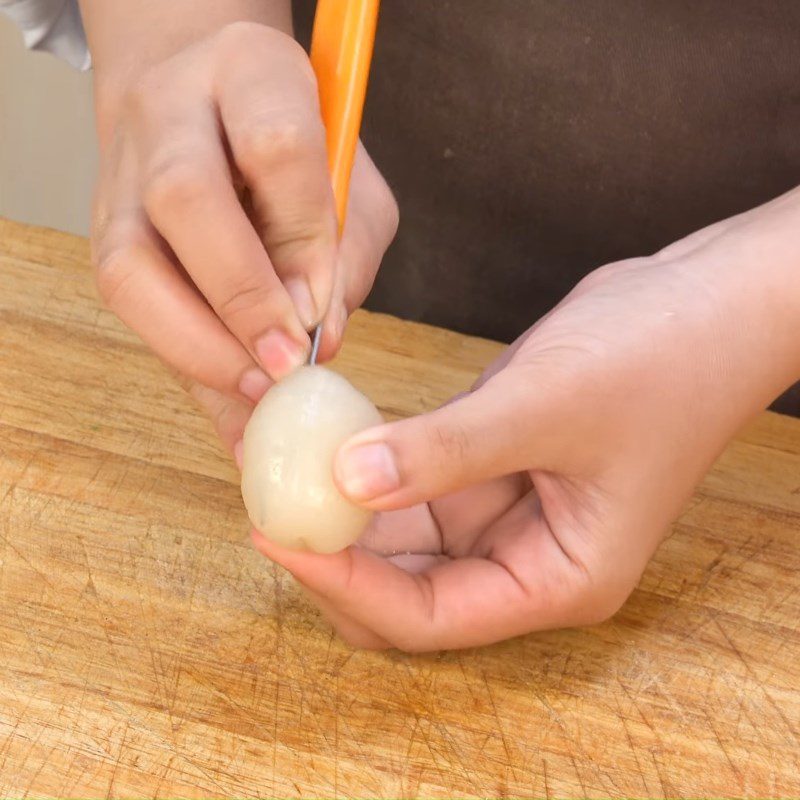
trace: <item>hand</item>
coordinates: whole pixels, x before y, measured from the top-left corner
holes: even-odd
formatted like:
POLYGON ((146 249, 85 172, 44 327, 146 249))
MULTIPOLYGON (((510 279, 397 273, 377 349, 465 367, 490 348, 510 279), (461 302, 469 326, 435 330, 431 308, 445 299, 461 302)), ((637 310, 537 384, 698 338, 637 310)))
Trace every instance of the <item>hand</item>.
POLYGON ((101 113, 102 168, 96 199, 92 240, 98 287, 105 303, 181 376, 186 386, 208 407, 229 449, 239 438, 250 409, 272 383, 306 360, 310 344, 307 331, 324 319, 321 361, 334 356, 350 312, 364 300, 398 222, 395 199, 363 148, 359 148, 353 172, 348 219, 341 244, 337 244, 337 225, 315 79, 304 50, 287 35, 259 23, 235 23, 131 78, 122 102, 102 104, 114 113, 101 113))
POLYGON ((784 223, 796 232, 796 218, 779 205, 708 229, 652 257, 616 263, 594 272, 487 370, 472 391, 433 413, 371 429, 351 439, 338 453, 334 471, 341 491, 379 513, 360 545, 329 556, 282 550, 253 531, 256 548, 294 573, 344 638, 357 646, 422 651, 480 645, 540 629, 595 623, 612 615, 626 599, 688 496, 738 427, 800 374, 798 347, 797 234, 775 241, 773 231, 784 223), (780 275, 767 264, 791 263, 780 275))

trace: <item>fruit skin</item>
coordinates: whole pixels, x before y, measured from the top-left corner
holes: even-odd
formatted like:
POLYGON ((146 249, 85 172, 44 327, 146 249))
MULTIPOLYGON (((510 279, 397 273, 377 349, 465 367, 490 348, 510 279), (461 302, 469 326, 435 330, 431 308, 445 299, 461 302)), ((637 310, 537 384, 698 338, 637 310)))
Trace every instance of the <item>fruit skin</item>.
POLYGON ((296 370, 269 390, 256 407, 245 429, 241 488, 243 499, 252 523, 265 537, 285 547, 327 553, 337 552, 355 542, 369 523, 372 513, 352 503, 341 495, 333 480, 333 462, 336 451, 349 437, 366 428, 381 424, 384 420, 371 401, 339 374, 320 366, 305 366, 296 370))

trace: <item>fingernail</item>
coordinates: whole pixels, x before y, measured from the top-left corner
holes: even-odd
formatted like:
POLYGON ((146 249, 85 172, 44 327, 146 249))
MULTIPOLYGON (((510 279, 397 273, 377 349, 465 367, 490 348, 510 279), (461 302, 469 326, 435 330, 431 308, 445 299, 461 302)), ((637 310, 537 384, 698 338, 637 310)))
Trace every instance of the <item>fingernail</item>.
POLYGON ((266 374, 261 370, 253 367, 245 372, 239 382, 239 390, 244 396, 257 403, 264 395, 273 383, 266 374))
POLYGON ((400 487, 400 479, 393 455, 389 447, 383 443, 371 443, 343 450, 335 462, 336 476, 341 487, 347 496, 356 501, 367 501, 389 493, 400 487))
POLYGON ((277 329, 273 329, 260 338, 255 345, 256 354, 269 375, 273 380, 277 381, 304 363, 306 359, 306 349, 282 331, 277 329))
POLYGON ((243 441, 239 440, 234 447, 234 456, 235 462, 240 471, 241 471, 243 464, 243 441))
POLYGON ((318 320, 318 311, 310 290, 308 282, 303 278, 298 277, 288 279, 284 285, 291 298, 301 322, 308 331, 315 326, 318 320))

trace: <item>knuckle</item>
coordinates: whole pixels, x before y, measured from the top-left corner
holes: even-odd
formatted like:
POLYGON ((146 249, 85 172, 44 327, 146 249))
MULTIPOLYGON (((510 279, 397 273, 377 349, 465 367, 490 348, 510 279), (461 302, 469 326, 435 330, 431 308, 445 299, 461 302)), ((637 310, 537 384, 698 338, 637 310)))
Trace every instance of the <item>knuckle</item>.
POLYGON ((316 272, 319 267, 326 267, 335 259, 336 229, 325 220, 303 218, 291 219, 282 220, 280 227, 276 224, 266 227, 261 233, 274 264, 283 268, 295 266, 299 270, 304 270, 310 273, 316 272))
POLYGON ((631 590, 619 586, 611 585, 589 587, 583 594, 582 601, 581 620, 583 624, 591 625, 603 623, 612 618, 620 609, 627 599, 631 590))
POLYGON ((95 273, 95 282, 102 301, 106 307, 115 312, 124 304, 125 290, 135 272, 137 263, 141 261, 142 255, 135 245, 122 244, 110 247, 101 247, 94 259, 95 273))
POLYGON ((334 626, 337 634, 342 641, 350 648, 358 650, 372 650, 376 651, 386 649, 386 645, 382 643, 379 639, 369 632, 364 632, 339 626, 334 626))
POLYGON ((443 425, 430 425, 428 433, 430 450, 436 454, 436 459, 444 465, 461 464, 468 460, 470 449, 470 438, 465 430, 459 426, 451 424, 443 425))
POLYGON ((399 224, 399 207, 393 193, 386 180, 369 158, 364 156, 358 164, 360 178, 363 182, 362 192, 359 196, 360 214, 366 223, 365 231, 370 237, 372 245, 384 251, 396 234, 399 224))
POLYGON ((222 64, 244 58, 250 58, 253 52, 268 53, 273 59, 279 55, 282 59, 289 58, 305 66, 313 76, 307 53, 294 38, 275 28, 261 23, 244 20, 229 22, 216 33, 217 52, 222 64))
POLYGON ((278 38, 283 35, 278 31, 263 24, 248 20, 237 20, 226 24, 220 28, 215 37, 219 53, 224 58, 240 55, 244 52, 248 52, 250 46, 255 45, 263 46, 265 40, 278 38))
POLYGON ((185 158, 174 157, 160 163, 151 170, 145 182, 143 197, 145 207, 155 216, 159 216, 172 207, 179 207, 194 200, 202 190, 208 178, 199 165, 185 158))
POLYGON ((321 124, 312 122, 300 114, 283 113, 280 117, 274 116, 251 119, 248 124, 234 135, 233 147, 242 168, 246 170, 260 170, 265 167, 313 158, 323 151, 324 140, 321 124))
POLYGON ((640 268, 648 263, 649 259, 645 258, 631 258, 620 261, 609 263, 595 269, 580 280, 576 286, 574 291, 580 290, 585 291, 599 287, 620 275, 640 268))
POLYGON ((218 315, 233 325, 237 325, 246 319, 256 315, 260 320, 268 316, 272 318, 278 316, 279 306, 276 289, 261 284, 249 282, 244 282, 229 287, 227 295, 214 306, 218 315))
POLYGON ((317 88, 316 76, 312 67, 308 54, 304 48, 297 40, 290 36, 274 29, 270 29, 275 37, 280 40, 282 56, 284 59, 288 59, 292 66, 299 70, 301 74, 307 78, 309 87, 317 88))
POLYGON ((386 182, 383 179, 381 189, 378 194, 377 212, 385 238, 386 246, 393 240, 398 230, 400 218, 399 211, 399 207, 393 193, 386 182))
POLYGON ((419 625, 419 629, 397 632, 387 640, 388 645, 404 653, 413 654, 426 654, 438 652, 448 649, 452 646, 452 635, 446 631, 431 623, 419 625))
POLYGON ((618 599, 614 597, 610 600, 606 598, 601 598, 600 601, 595 600, 594 604, 587 610, 587 614, 586 623, 590 625, 600 624, 609 620, 618 612, 624 603, 625 598, 618 599))
POLYGON ((386 219, 386 229, 389 242, 393 240, 397 233, 400 221, 399 206, 393 194, 389 191, 390 201, 387 205, 385 213, 386 219))
POLYGON ((609 269, 607 264, 594 270, 580 279, 574 288, 575 293, 583 292, 591 290, 598 286, 602 285, 609 277, 609 269))
POLYGON ((265 26, 259 23, 247 20, 238 20, 226 24, 221 28, 217 34, 217 40, 224 46, 231 46, 236 47, 240 46, 243 41, 248 41, 265 35, 269 29, 265 26))

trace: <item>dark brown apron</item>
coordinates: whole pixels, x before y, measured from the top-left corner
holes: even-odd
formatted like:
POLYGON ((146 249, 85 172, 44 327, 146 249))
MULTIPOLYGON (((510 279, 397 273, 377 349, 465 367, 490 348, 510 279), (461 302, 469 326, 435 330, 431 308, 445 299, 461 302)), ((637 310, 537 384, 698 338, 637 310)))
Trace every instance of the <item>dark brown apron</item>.
MULTIPOLYGON (((606 262, 650 253, 707 224, 751 208, 800 183, 800 0, 383 0, 364 124, 364 142, 395 192, 401 208, 401 225, 366 306, 371 308, 505 341, 510 341, 556 303, 583 275, 606 262)), ((295 11, 299 37, 307 43, 314 2, 298 0, 295 11)), ((800 415, 800 391, 779 406, 800 415)))

